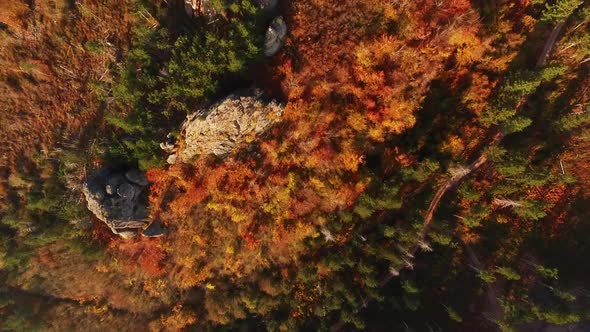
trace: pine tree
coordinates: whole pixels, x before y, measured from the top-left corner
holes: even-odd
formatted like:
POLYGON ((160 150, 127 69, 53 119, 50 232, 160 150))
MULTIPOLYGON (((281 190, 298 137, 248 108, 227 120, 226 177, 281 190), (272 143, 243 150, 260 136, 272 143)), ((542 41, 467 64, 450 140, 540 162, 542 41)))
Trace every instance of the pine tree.
POLYGON ((546 4, 544 9, 542 13, 541 21, 546 22, 557 23, 562 21, 571 15, 584 1, 582 0, 558 0, 553 4, 546 4))

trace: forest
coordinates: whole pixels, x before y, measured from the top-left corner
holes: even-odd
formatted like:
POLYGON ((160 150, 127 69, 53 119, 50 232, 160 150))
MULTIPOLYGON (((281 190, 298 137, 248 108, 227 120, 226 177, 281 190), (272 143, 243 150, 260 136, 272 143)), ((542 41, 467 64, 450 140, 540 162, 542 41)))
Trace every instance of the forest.
POLYGON ((590 72, 590 0, 0 0, 0 197, 0 331, 590 331, 590 209, 590 72))

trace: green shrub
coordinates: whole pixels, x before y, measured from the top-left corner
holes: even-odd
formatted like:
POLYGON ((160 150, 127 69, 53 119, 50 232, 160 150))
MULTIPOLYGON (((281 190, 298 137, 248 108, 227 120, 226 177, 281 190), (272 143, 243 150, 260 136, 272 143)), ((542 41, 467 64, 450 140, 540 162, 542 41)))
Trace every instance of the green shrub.
POLYGON ((558 23, 558 22, 562 21, 571 15, 584 1, 582 0, 558 0, 553 4, 546 4, 544 9, 542 13, 541 21, 546 22, 558 23))

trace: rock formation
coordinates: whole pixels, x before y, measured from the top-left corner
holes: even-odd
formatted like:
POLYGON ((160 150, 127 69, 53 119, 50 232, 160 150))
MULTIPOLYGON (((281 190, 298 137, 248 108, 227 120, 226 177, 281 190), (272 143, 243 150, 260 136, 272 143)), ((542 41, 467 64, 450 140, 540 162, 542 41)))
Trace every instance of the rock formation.
POLYGON ((267 56, 271 56, 275 55, 279 51, 283 44, 287 33, 287 27, 285 22, 283 18, 280 16, 274 19, 271 23, 266 33, 264 48, 264 54, 267 56))
POLYGON ((146 237, 160 237, 165 235, 166 231, 163 227, 161 223, 161 222, 156 220, 142 232, 142 235, 146 237))
MULTIPOLYGON (((98 219, 102 221, 116 234, 126 239, 133 238, 137 235, 137 230, 145 228, 148 224, 148 213, 146 203, 147 200, 146 189, 149 184, 144 174, 136 169, 132 169, 125 172, 114 172, 104 169, 87 178, 82 187, 82 192, 86 199, 88 208, 98 219)), ((158 229, 150 232, 151 236, 158 236, 163 233, 160 225, 158 229)))
MULTIPOLYGON (((262 100, 259 94, 251 95, 244 95, 236 93, 227 97, 207 110, 196 112, 188 116, 182 126, 183 139, 180 143, 180 149, 169 157, 168 162, 173 163, 178 161, 189 162, 198 156, 212 154, 219 156, 225 156, 242 143, 249 142, 262 133, 281 118, 285 107, 274 101, 267 103, 262 100)), ((167 144, 163 144, 167 151, 172 151, 167 144)))

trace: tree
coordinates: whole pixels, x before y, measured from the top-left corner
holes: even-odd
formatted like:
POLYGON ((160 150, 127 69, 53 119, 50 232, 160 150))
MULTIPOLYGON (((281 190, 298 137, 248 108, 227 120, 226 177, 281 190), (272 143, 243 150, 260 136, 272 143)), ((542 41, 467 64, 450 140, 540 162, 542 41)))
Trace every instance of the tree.
POLYGON ((540 20, 544 22, 558 23, 569 17, 584 1, 582 0, 558 0, 553 4, 547 3, 543 12, 540 20))
POLYGON ((519 280, 522 278, 521 277, 516 271, 509 267, 503 266, 502 267, 498 267, 495 272, 503 276, 508 280, 519 280))
POLYGON ((526 128, 531 125, 532 121, 531 119, 524 117, 520 116, 516 116, 504 122, 502 126, 502 131, 506 134, 510 134, 522 131, 526 128))
POLYGON ((527 220, 538 220, 546 216, 548 214, 544 210, 545 206, 544 202, 536 200, 529 200, 521 202, 522 205, 514 208, 514 212, 519 216, 527 220))
POLYGON ((570 131, 578 128, 589 123, 590 123, 590 108, 582 113, 568 114, 562 117, 559 121, 559 126, 561 130, 566 131, 570 131))
POLYGON ((458 312, 451 307, 444 306, 447 312, 450 319, 456 322, 461 323, 463 320, 461 316, 457 313, 458 312))
POLYGON ((404 168, 401 172, 402 176, 406 179, 411 179, 415 180, 419 182, 423 182, 427 180, 433 173, 439 169, 439 163, 435 161, 431 160, 424 160, 417 165, 411 168, 404 168))

